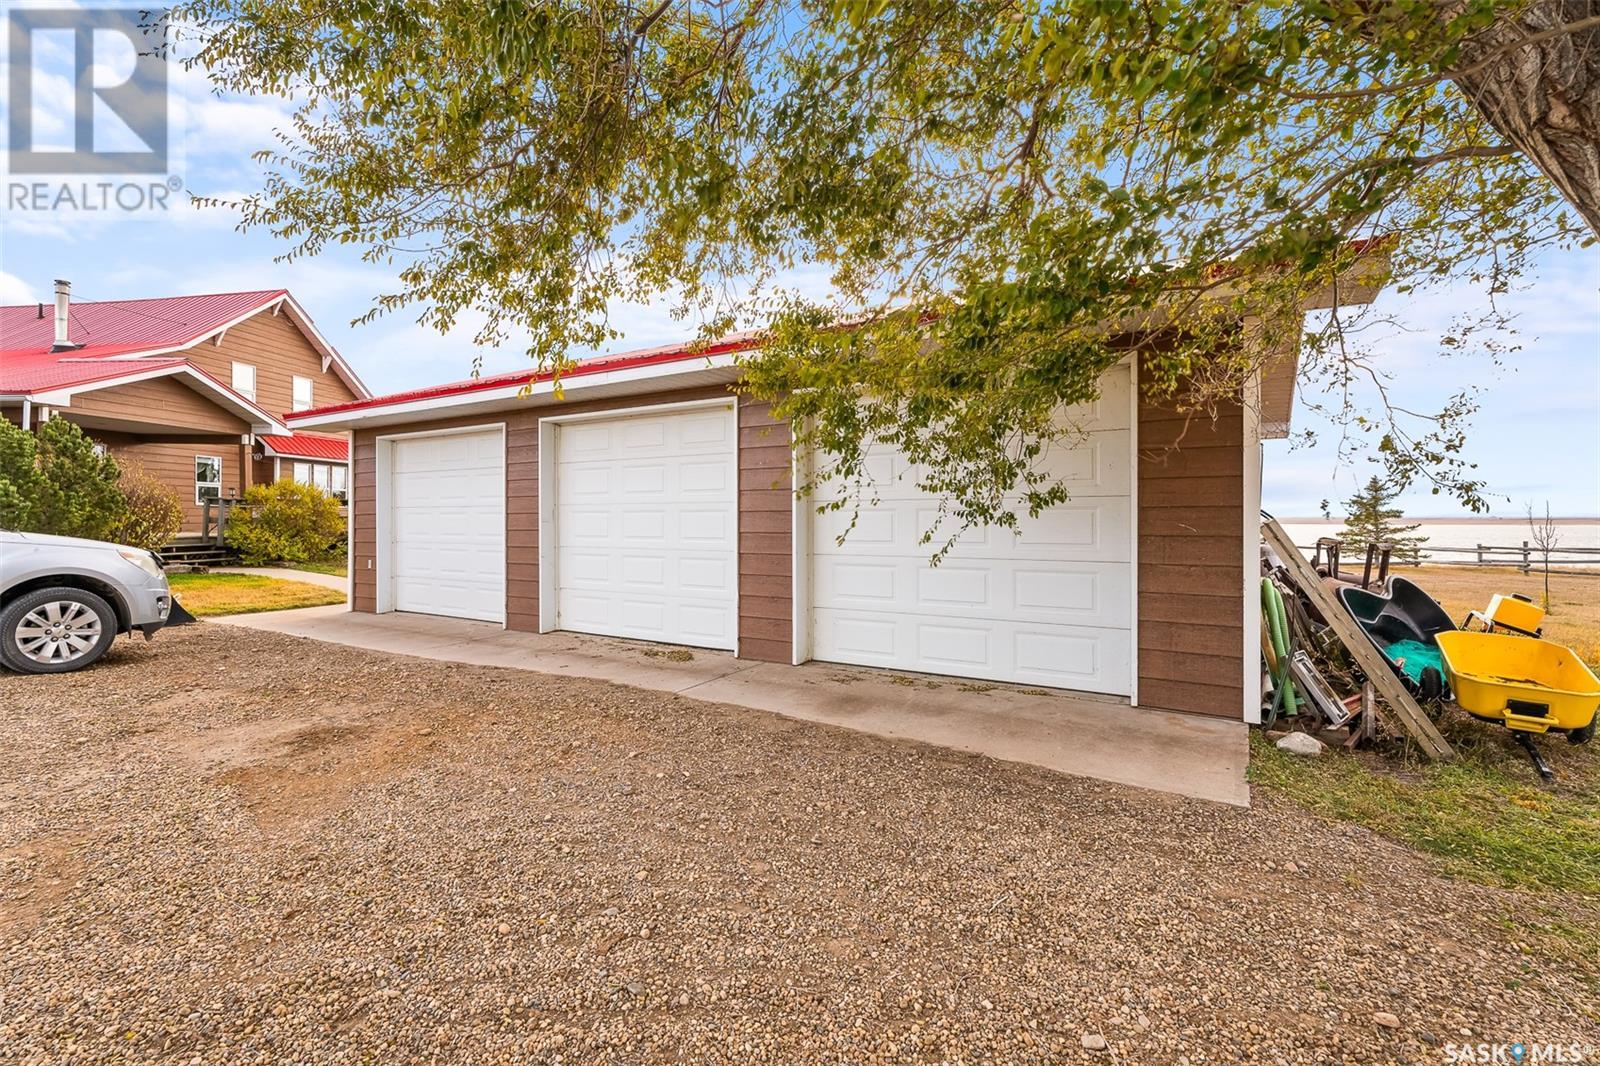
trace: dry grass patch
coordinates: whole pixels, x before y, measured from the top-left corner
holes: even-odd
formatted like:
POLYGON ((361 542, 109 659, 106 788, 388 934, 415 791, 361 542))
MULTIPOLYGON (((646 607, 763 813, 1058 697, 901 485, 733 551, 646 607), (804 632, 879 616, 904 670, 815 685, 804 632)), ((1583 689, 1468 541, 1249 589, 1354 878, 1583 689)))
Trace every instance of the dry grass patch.
POLYGON ((173 574, 168 577, 172 591, 184 608, 198 617, 248 613, 345 603, 344 592, 303 582, 283 580, 252 574, 173 574))

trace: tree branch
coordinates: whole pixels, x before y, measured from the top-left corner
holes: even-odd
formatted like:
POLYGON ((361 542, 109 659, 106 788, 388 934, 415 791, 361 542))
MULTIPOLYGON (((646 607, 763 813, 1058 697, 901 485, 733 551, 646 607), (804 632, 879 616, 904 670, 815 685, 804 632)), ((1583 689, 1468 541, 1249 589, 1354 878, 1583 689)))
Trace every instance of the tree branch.
POLYGON ((1288 98, 1297 102, 1333 101, 1407 92, 1443 82, 1468 77, 1481 72, 1512 53, 1528 46, 1550 39, 1600 28, 1600 14, 1525 36, 1492 51, 1466 67, 1442 71, 1437 74, 1398 83, 1369 86, 1361 89, 1323 91, 1308 93, 1289 93, 1288 98))

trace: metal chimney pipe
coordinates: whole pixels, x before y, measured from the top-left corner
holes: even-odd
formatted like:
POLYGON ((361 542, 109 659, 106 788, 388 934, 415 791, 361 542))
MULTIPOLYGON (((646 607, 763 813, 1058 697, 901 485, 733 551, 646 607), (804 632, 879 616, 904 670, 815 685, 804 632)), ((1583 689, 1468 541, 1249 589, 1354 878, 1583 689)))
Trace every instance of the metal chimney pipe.
POLYGON ((59 351, 79 347, 71 342, 69 335, 70 291, 70 281, 57 278, 54 283, 55 292, 54 341, 51 351, 59 351))

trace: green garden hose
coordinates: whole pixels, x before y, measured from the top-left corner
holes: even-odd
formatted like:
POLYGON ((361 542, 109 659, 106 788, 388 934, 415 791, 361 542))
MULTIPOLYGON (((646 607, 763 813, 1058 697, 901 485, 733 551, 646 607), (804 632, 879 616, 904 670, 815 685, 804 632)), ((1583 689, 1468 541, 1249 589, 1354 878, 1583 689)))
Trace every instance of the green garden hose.
POLYGON ((1263 578, 1261 584, 1262 607, 1266 617, 1271 645, 1279 663, 1279 676, 1274 678, 1274 684, 1283 686, 1282 706, 1286 715, 1295 715, 1300 702, 1290 675, 1291 651, 1284 605, 1281 593, 1269 578, 1263 578))

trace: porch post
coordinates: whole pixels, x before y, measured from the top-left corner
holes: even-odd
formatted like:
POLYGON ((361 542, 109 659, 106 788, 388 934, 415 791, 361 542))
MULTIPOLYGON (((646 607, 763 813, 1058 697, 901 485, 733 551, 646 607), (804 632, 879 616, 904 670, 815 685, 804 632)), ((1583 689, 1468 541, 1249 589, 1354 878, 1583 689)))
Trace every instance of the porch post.
POLYGON ((252 434, 245 434, 241 436, 240 453, 240 495, 242 498, 251 486, 253 477, 252 434))

